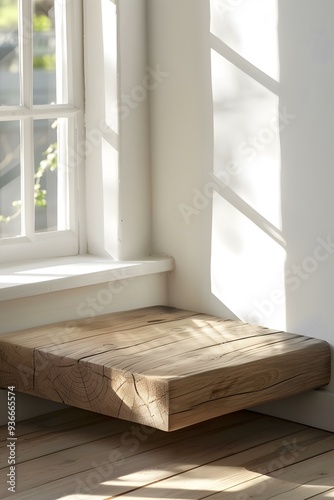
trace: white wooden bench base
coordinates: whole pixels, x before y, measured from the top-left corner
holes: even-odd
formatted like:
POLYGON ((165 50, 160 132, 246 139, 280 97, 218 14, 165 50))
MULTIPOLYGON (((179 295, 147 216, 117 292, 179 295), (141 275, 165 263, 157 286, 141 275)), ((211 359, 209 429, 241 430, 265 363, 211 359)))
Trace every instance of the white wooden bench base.
POLYGON ((89 410, 170 431, 231 412, 295 394, 327 384, 330 378, 330 346, 324 341, 215 317, 161 306, 99 316, 89 322, 85 320, 48 325, 0 337, 0 387, 15 386, 18 391, 89 410))

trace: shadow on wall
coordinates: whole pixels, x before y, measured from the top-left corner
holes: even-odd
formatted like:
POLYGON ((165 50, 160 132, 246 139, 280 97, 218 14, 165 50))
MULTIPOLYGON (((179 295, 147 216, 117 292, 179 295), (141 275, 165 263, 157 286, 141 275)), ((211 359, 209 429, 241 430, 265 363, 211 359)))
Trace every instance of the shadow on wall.
POLYGON ((318 4, 314 1, 263 0, 239 1, 211 0, 212 77, 214 110, 214 181, 212 240, 212 292, 240 318, 246 321, 331 339, 330 310, 331 285, 334 269, 334 237, 330 215, 333 211, 332 190, 334 172, 331 167, 333 148, 330 134, 333 129, 333 114, 328 112, 328 102, 332 101, 334 72, 334 37, 330 28, 334 18, 334 6, 329 0, 318 4))
POLYGON ((281 134, 282 227, 288 250, 286 262, 286 313, 287 327, 291 330, 308 335, 317 336, 333 343, 332 304, 334 281, 334 236, 333 215, 334 205, 333 196, 334 174, 333 166, 334 150, 333 138, 334 118, 329 106, 334 96, 334 34, 332 28, 334 20, 334 3, 328 0, 319 3, 313 0, 290 2, 286 0, 279 0, 279 22, 278 27, 281 74, 281 99, 296 117, 293 126, 288 128, 285 134, 281 134))
POLYGON ((278 39, 278 13, 277 0, 230 1, 211 0, 211 53, 214 120, 214 180, 216 184, 213 199, 213 208, 211 261, 212 293, 228 306, 239 318, 250 323, 269 324, 278 328, 285 329, 285 299, 284 266, 286 254, 286 242, 282 234, 280 177, 281 173, 280 137, 293 123, 296 117, 280 98, 278 39))

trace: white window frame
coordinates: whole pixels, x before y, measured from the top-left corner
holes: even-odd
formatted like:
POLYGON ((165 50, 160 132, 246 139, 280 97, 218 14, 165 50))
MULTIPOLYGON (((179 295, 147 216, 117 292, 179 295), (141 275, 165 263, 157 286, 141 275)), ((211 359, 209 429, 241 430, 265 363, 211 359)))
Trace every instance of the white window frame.
POLYGON ((78 200, 83 194, 83 158, 79 155, 70 156, 70 152, 76 151, 78 142, 84 140, 83 25, 82 0, 55 0, 55 8, 58 21, 56 25, 57 54, 62 53, 64 57, 57 57, 57 91, 67 104, 33 105, 32 35, 32 2, 25 0, 19 0, 19 35, 21 104, 17 106, 0 106, 0 121, 20 120, 21 140, 21 189, 22 211, 21 218, 22 236, 0 239, 0 264, 25 260, 76 255, 85 248, 85 241, 79 233, 79 225, 82 221, 82 203, 78 200), (36 233, 34 229, 34 173, 32 143, 33 145, 33 119, 56 119, 66 118, 69 132, 67 135, 64 127, 57 131, 59 143, 65 146, 59 149, 58 164, 58 186, 63 187, 57 191, 67 198, 67 210, 63 211, 63 203, 58 202, 58 230, 53 232, 36 233), (67 61, 66 68, 62 62, 67 61))
MULTIPOLYGON (((54 116, 67 114, 70 120, 74 121, 75 132, 72 142, 76 165, 70 171, 75 192, 71 198, 77 209, 77 217, 71 221, 71 230, 54 233, 36 234, 30 238, 25 236, 0 241, 0 264, 55 257, 69 256, 87 253, 116 260, 144 258, 151 255, 151 182, 149 140, 149 98, 131 110, 125 121, 120 119, 120 108, 123 96, 130 93, 147 78, 147 51, 146 0, 56 0, 56 4, 67 4, 67 29, 71 34, 72 43, 66 47, 70 78, 76 79, 69 97, 69 105, 54 105, 54 116), (82 46, 83 54, 73 54, 82 46), (78 26, 77 20, 83 18, 83 26, 78 26), (84 84, 81 78, 84 72, 84 84), (83 151, 86 147, 86 158, 83 151)), ((11 108, 13 119, 23 118, 28 121, 33 110, 28 105, 11 108)), ((46 112, 44 107, 35 106, 33 111, 43 116, 46 112)), ((2 106, 0 112, 7 112, 2 106)))
MULTIPOLYGON (((27 253, 23 247, 33 248, 32 242, 17 244, 19 257, 24 252, 23 262, 16 257, 6 264, 0 265, 0 302, 22 299, 52 292, 59 292, 106 282, 115 279, 114 272, 121 273, 121 278, 142 276, 170 271, 173 267, 173 261, 170 257, 152 254, 151 225, 151 195, 149 98, 135 102, 130 108, 126 120, 120 118, 124 97, 145 86, 153 70, 148 66, 146 0, 70 0, 73 8, 78 9, 78 17, 83 7, 85 107, 84 134, 81 128, 76 130, 76 146, 78 165, 75 169, 76 180, 79 232, 79 255, 50 258, 46 254, 36 257, 33 251, 27 253)), ((80 113, 76 99, 81 100, 80 93, 73 95, 72 107, 68 107, 69 114, 80 113)), ((81 74, 82 62, 77 60, 73 61, 73 71, 81 74)), ((53 236, 48 233, 47 245, 53 236)), ((55 295, 60 301, 63 294, 55 295)), ((63 3, 68 0, 56 0, 63 3)))
POLYGON ((149 93, 146 99, 130 105, 127 113, 123 113, 124 100, 146 81, 148 73, 147 26, 147 0, 84 0, 85 62, 85 82, 86 108, 85 121, 88 145, 92 147, 86 159, 87 210, 86 214, 88 247, 88 253, 118 260, 127 260, 145 258, 151 255, 152 237, 151 231, 152 207, 150 156, 149 93), (95 143, 90 137, 100 136, 100 142, 95 143))

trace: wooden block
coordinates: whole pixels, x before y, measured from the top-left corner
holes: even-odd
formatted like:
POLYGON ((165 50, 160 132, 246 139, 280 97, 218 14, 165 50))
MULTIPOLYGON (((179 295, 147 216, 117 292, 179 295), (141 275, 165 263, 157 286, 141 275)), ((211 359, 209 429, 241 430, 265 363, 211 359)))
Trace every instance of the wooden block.
POLYGON ((16 385, 16 390, 81 408, 170 431, 221 415, 298 393, 327 384, 330 378, 330 346, 324 341, 247 324, 238 321, 224 320, 213 316, 160 306, 96 317, 93 321, 79 320, 69 326, 68 322, 31 329, 0 337, 0 386, 16 385))

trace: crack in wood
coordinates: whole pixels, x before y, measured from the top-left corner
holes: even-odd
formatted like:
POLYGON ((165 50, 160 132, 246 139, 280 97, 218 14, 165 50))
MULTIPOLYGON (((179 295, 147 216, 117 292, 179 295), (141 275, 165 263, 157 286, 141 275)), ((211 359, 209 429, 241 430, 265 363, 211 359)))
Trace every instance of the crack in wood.
POLYGON ((73 333, 69 343, 67 338, 62 342, 45 345, 43 331, 50 335, 60 335, 60 326, 48 326, 0 337, 0 357, 9 360, 0 373, 0 386, 6 387, 10 375, 15 380, 26 371, 29 383, 20 385, 20 391, 80 407, 170 431, 263 402, 293 395, 328 383, 330 376, 330 346, 323 341, 210 316, 176 309, 161 317, 161 308, 152 307, 138 312, 117 313, 95 318, 89 325, 81 323, 82 331, 73 333))

